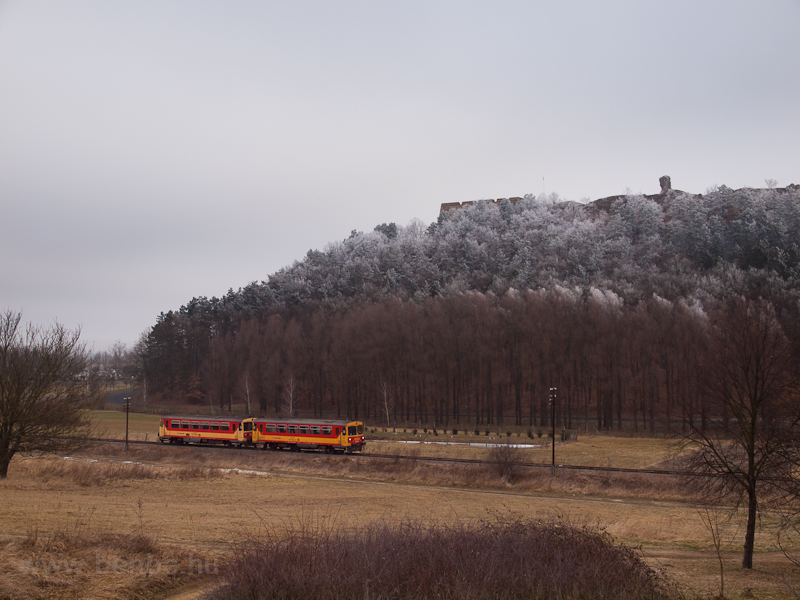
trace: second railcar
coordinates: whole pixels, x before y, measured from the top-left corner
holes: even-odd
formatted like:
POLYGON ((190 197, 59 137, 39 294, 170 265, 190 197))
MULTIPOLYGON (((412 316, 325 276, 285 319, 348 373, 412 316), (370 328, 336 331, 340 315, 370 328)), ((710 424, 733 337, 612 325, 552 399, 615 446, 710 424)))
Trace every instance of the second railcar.
POLYGON ((328 452, 350 452, 363 450, 366 445, 363 422, 357 421, 347 421, 307 420, 268 418, 252 419, 252 443, 267 449, 314 450, 322 450, 328 452))
POLYGON ((244 419, 233 417, 220 417, 175 415, 161 417, 159 429, 159 440, 163 443, 214 443, 228 445, 242 445, 252 443, 252 419, 244 419))

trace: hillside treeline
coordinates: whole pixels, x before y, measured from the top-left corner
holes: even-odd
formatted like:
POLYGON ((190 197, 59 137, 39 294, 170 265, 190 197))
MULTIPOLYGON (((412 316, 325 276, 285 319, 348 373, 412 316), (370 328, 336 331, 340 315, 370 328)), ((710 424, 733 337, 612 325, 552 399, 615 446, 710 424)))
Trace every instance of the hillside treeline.
POLYGON ((308 416, 358 417, 390 425, 413 423, 535 427, 548 424, 550 388, 555 388, 558 425, 572 427, 588 419, 599 427, 657 428, 680 420, 710 418, 693 383, 696 370, 701 368, 710 330, 723 322, 726 304, 738 297, 769 301, 789 340, 798 340, 800 250, 800 191, 795 187, 771 190, 719 190, 700 197, 674 192, 652 197, 626 196, 584 205, 530 197, 518 202, 482 203, 445 214, 430 226, 385 224, 314 252, 269 278, 218 299, 195 298, 178 311, 164 313, 136 347, 150 395, 254 413, 298 412, 308 416))

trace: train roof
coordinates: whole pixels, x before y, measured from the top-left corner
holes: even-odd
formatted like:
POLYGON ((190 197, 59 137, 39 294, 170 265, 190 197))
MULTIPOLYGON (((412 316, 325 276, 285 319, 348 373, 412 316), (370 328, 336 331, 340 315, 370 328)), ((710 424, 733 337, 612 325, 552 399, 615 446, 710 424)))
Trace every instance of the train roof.
POLYGON ((165 419, 171 419, 201 421, 242 421, 245 419, 253 418, 253 422, 274 423, 322 425, 346 425, 353 422, 361 422, 357 420, 343 420, 295 419, 285 419, 278 417, 260 417, 256 418, 250 417, 224 416, 192 415, 161 415, 160 418, 165 419))
POLYGON ((228 416, 220 416, 198 415, 161 415, 160 418, 165 419, 195 420, 214 421, 241 421, 248 417, 228 416))
POLYGON ((298 419, 285 419, 278 417, 261 417, 254 419, 254 422, 265 423, 297 424, 299 425, 303 424, 314 425, 346 425, 353 422, 359 422, 357 421, 340 420, 298 419))

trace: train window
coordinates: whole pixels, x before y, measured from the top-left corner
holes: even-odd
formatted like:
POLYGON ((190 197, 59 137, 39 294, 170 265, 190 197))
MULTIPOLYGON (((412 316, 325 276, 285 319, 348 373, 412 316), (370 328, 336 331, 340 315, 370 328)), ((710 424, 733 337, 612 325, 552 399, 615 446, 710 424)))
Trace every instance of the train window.
POLYGON ((201 422, 200 427, 201 430, 209 430, 209 423, 207 422, 201 422))
POLYGON ((334 434, 337 436, 339 436, 340 432, 340 428, 339 427, 335 427, 334 430, 334 434))
POLYGON ((227 431, 231 428, 229 428, 229 423, 225 422, 221 422, 223 423, 219 423, 219 429, 222 431, 227 431))
POLYGON ((243 430, 246 431, 252 431, 253 429, 253 423, 250 421, 248 421, 243 424, 243 430))
POLYGON ((363 433, 363 424, 359 424, 357 427, 357 433, 358 435, 362 435, 363 433))
POLYGON ((299 433, 307 435, 309 432, 309 427, 306 425, 300 425, 299 428, 299 433))
POLYGON ((286 433, 287 429, 287 426, 284 424, 278 424, 277 427, 277 432, 280 433, 286 433))
POLYGON ((348 435, 356 435, 357 433, 357 426, 353 425, 349 425, 347 429, 348 431, 348 435))
POLYGON ((269 433, 274 433, 276 430, 276 425, 271 423, 267 424, 266 425, 266 432, 269 433))
POLYGON ((310 429, 310 433, 313 435, 319 435, 320 433, 320 427, 318 426, 311 426, 310 429))
POLYGON ((297 432, 297 425, 289 425, 288 428, 288 433, 292 434, 296 434, 297 432))
POLYGON ((218 423, 210 423, 210 430, 214 431, 218 431, 220 427, 218 423))
POLYGON ((332 435, 332 427, 330 426, 324 426, 320 428, 323 435, 332 435))
POLYGON ((174 429, 179 429, 180 427, 180 421, 175 420, 171 422, 171 427, 174 429))
POLYGON ((199 428, 199 422, 192 421, 191 424, 191 429, 194 430, 198 430, 199 428))
POLYGON ((181 421, 181 429, 189 429, 190 427, 190 422, 188 421, 181 421))

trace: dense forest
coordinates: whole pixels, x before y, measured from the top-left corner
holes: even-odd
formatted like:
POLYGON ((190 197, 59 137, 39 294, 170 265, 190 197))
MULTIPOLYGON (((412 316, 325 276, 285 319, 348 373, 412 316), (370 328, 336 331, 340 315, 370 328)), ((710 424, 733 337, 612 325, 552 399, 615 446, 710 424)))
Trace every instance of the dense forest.
POLYGON ((731 303, 751 302, 768 311, 797 354, 800 323, 800 185, 785 188, 732 190, 723 186, 698 196, 670 189, 654 196, 626 195, 583 204, 560 201, 556 195, 480 202, 443 212, 435 223, 381 224, 369 233, 353 231, 347 239, 307 253, 303 260, 221 298, 194 298, 178 310, 163 313, 136 346, 144 391, 153 402, 183 402, 253 414, 288 413, 319 417, 353 417, 389 427, 415 423, 433 427, 539 427, 549 425, 549 398, 554 395, 559 426, 662 430, 690 420, 713 419, 694 381, 713 347, 713 331, 724 328, 731 303))

